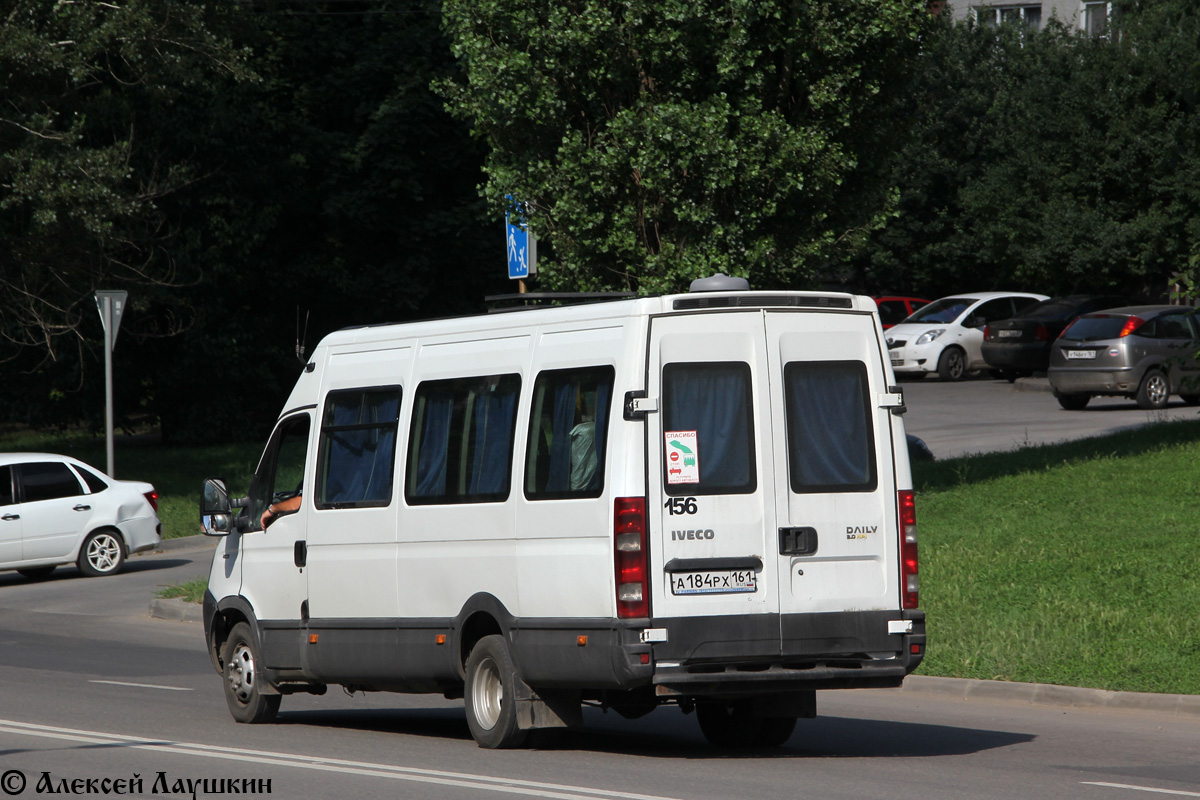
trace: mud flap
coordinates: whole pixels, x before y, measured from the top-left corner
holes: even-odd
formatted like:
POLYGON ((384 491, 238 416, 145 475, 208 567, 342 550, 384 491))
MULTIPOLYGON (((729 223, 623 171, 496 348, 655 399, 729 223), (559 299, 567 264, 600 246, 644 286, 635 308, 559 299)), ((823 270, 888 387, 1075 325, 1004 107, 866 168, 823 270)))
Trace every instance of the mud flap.
POLYGON ((523 730, 560 727, 577 727, 582 725, 582 706, 581 697, 578 692, 562 690, 545 690, 538 693, 514 675, 514 686, 516 690, 515 707, 518 729, 523 730))

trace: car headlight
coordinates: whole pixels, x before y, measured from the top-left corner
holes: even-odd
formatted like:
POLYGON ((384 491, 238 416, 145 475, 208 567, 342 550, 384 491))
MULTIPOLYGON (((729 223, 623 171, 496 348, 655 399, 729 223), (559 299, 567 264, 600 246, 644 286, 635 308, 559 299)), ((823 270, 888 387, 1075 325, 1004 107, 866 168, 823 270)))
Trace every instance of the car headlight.
POLYGON ((920 345, 927 344, 935 340, 945 332, 945 329, 933 329, 927 331, 921 335, 915 340, 914 345, 920 345))

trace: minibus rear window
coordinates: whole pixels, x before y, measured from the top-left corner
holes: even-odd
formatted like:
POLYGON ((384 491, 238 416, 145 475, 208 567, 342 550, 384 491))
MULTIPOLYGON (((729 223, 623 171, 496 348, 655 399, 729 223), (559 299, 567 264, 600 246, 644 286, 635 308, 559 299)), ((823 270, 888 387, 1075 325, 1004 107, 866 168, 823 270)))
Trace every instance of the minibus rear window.
POLYGON ((664 458, 664 488, 668 495, 750 494, 756 491, 754 427, 751 405, 751 372, 748 364, 741 362, 701 362, 697 363, 670 363, 663 367, 663 433, 684 433, 688 442, 694 442, 696 452, 688 457, 697 460, 698 481, 680 482, 673 481, 664 458))
POLYGON ((790 362, 784 368, 790 479, 792 491, 798 493, 855 492, 874 491, 877 485, 876 459, 865 364, 857 361, 830 361, 826 362, 790 362))
POLYGON ((506 500, 510 490, 516 417, 521 380, 519 375, 510 374, 423 382, 417 387, 411 429, 405 494, 407 502, 414 505, 495 502, 506 500))
POLYGON ((534 385, 525 470, 525 494, 528 499, 537 500, 599 497, 604 485, 605 449, 614 374, 612 367, 544 371, 538 375, 534 385))
POLYGON ((391 501, 396 447, 396 435, 401 393, 399 386, 331 392, 327 397, 322 418, 320 452, 320 470, 317 480, 317 508, 347 508, 387 506, 391 501))

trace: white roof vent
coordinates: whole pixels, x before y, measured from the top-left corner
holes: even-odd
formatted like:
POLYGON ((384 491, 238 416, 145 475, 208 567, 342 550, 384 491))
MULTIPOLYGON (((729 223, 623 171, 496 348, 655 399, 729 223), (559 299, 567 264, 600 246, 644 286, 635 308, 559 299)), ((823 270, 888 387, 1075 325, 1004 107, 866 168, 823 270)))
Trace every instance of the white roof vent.
POLYGON ((749 290, 750 286, 748 280, 744 278, 727 276, 723 273, 717 273, 711 276, 692 281, 689 287, 690 292, 742 291, 749 290))

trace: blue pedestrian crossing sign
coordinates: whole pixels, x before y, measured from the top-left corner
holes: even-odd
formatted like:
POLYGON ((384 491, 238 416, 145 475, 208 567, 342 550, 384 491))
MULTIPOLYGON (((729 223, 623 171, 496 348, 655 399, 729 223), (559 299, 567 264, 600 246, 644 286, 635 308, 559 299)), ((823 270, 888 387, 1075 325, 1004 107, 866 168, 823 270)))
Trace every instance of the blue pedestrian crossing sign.
POLYGON ((536 238, 528 231, 528 225, 521 212, 524 204, 514 204, 509 196, 510 208, 506 213, 506 233, 508 272, 510 279, 524 279, 536 274, 536 238), (514 206, 518 211, 513 213, 514 206))

